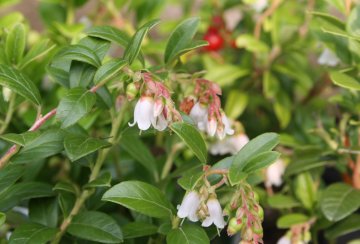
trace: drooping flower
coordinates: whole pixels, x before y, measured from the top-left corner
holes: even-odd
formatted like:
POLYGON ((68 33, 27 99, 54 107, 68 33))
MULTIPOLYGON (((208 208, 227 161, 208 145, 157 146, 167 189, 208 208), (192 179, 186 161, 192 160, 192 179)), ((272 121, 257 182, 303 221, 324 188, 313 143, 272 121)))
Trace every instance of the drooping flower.
POLYGON ((139 129, 141 130, 145 130, 149 129, 153 121, 155 120, 154 115, 154 102, 153 98, 145 96, 142 96, 138 101, 135 107, 134 114, 134 121, 133 123, 129 123, 129 126, 133 126, 137 124, 139 129))
POLYGON ((220 140, 224 139, 226 135, 232 135, 234 134, 234 130, 231 127, 230 122, 226 115, 223 113, 221 113, 221 121, 223 126, 218 127, 217 134, 217 135, 220 140))
POLYGON ((282 183, 282 177, 284 173, 285 169, 285 164, 283 160, 282 159, 278 159, 271 165, 266 169, 266 179, 265 184, 267 187, 276 186, 280 186, 282 183))
POLYGON ((214 223, 216 227, 221 229, 225 227, 226 223, 224 220, 223 216, 223 212, 221 206, 219 202, 216 198, 212 197, 210 197, 207 202, 206 204, 208 209, 208 214, 210 215, 206 217, 202 223, 203 228, 204 227, 207 227, 214 223))
POLYGON ((225 138, 224 140, 220 140, 210 146, 210 153, 214 155, 219 155, 230 154, 234 155, 235 154, 244 146, 249 142, 249 139, 247 135, 243 133, 241 133, 225 138))
POLYGON ((178 210, 177 215, 179 218, 188 218, 190 221, 195 222, 199 220, 198 216, 197 215, 197 211, 199 207, 200 203, 200 197, 197 191, 191 191, 187 194, 186 194, 180 206, 178 206, 178 210))
POLYGON ((337 65, 339 63, 339 59, 338 58, 330 49, 326 48, 325 48, 317 60, 319 64, 323 65, 332 66, 332 67, 337 65))

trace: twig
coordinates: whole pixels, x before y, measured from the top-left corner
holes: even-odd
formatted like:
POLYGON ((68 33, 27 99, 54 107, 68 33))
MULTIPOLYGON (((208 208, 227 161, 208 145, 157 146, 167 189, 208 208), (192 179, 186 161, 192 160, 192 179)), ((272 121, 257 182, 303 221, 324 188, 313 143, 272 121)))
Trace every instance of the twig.
POLYGON ((258 19, 255 26, 254 33, 255 38, 258 39, 260 38, 261 30, 262 25, 266 18, 272 15, 274 11, 278 8, 281 2, 281 0, 273 0, 272 4, 271 5, 258 19))

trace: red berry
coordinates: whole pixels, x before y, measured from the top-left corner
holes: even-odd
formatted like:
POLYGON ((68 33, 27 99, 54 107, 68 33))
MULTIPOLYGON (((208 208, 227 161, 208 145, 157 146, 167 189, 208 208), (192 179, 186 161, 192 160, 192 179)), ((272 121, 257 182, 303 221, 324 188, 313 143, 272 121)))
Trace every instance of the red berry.
POLYGON ((204 35, 203 39, 207 41, 208 41, 209 45, 205 47, 205 50, 210 51, 216 51, 220 50, 223 46, 224 41, 221 35, 217 32, 211 31, 209 31, 204 35))

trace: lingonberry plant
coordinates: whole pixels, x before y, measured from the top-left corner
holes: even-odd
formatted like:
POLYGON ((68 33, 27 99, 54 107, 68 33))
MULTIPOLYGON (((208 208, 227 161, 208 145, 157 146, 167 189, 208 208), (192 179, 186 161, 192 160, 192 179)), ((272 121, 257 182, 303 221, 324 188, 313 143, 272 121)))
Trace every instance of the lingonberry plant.
POLYGON ((217 243, 302 243, 343 242, 357 238, 360 228, 360 192, 359 111, 360 9, 355 0, 335 1, 298 0, 190 1, 105 0, 101 1, 71 0, 39 0, 39 12, 43 25, 40 31, 33 30, 33 20, 16 11, 8 11, 9 6, 25 6, 28 1, 8 0, 0 3, 5 10, 0 23, 0 243, 183 243, 196 244, 217 243))

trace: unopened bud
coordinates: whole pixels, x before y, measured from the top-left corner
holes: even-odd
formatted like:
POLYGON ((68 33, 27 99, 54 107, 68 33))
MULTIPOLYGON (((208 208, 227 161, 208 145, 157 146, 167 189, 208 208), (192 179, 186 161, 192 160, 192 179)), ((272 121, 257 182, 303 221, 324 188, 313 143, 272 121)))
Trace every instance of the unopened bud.
POLYGON ((228 235, 231 236, 235 234, 240 231, 243 227, 245 222, 241 221, 240 222, 234 217, 230 219, 227 230, 228 235))
POLYGON ((141 72, 135 72, 133 75, 133 82, 137 82, 141 80, 142 76, 141 77, 141 72))
POLYGON ((136 83, 130 83, 126 88, 126 96, 128 100, 131 100, 135 98, 138 92, 138 90, 135 84, 136 83))

